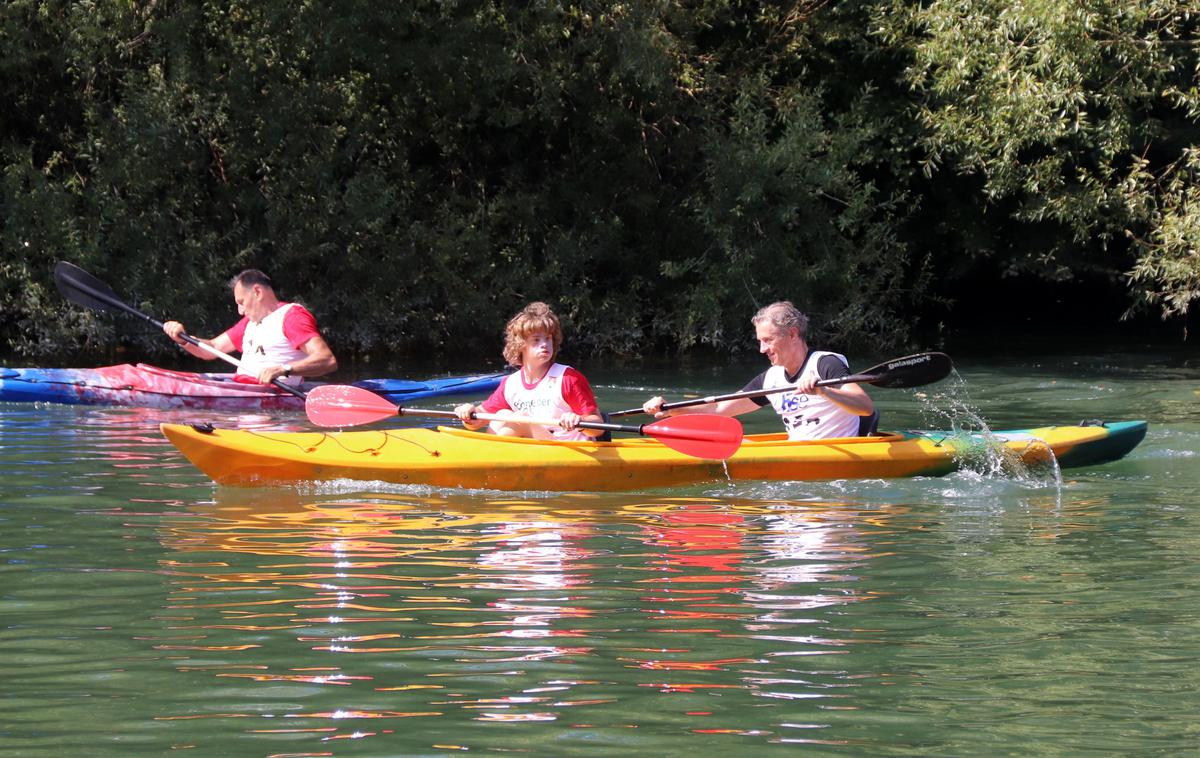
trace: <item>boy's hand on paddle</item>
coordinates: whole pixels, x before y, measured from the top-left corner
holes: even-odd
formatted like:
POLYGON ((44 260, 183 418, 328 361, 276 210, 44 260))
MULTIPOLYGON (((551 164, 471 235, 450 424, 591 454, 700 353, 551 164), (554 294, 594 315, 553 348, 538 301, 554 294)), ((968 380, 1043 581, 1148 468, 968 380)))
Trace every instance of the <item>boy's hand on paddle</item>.
POLYGON ((645 413, 652 415, 657 418, 665 417, 667 414, 662 411, 662 407, 665 402, 665 398, 661 396, 655 396, 644 403, 642 408, 645 413))

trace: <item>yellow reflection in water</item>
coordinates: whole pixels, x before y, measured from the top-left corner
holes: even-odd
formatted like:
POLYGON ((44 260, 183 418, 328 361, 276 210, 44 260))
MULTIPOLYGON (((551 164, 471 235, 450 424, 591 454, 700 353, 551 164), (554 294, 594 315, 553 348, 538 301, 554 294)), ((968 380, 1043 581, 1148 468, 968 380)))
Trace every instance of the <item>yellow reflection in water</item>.
MULTIPOLYGON (((825 609, 874 598, 854 585, 861 566, 877 556, 861 531, 886 532, 891 519, 905 509, 723 498, 567 495, 544 499, 448 494, 306 494, 293 490, 219 491, 216 501, 190 506, 191 515, 164 527, 162 539, 177 555, 163 567, 174 576, 166 632, 191 638, 162 640, 158 648, 180 654, 178 670, 207 673, 230 682, 347 692, 340 706, 271 713, 273 719, 379 719, 442 716, 452 712, 484 723, 557 721, 571 708, 597 708, 619 701, 614 686, 680 697, 731 691, 785 698, 792 679, 762 675, 772 662, 760 652, 764 645, 780 653, 828 654, 857 641, 793 632, 797 625, 811 625, 825 609)), ((376 732, 322 733, 321 740, 372 737, 376 732)))

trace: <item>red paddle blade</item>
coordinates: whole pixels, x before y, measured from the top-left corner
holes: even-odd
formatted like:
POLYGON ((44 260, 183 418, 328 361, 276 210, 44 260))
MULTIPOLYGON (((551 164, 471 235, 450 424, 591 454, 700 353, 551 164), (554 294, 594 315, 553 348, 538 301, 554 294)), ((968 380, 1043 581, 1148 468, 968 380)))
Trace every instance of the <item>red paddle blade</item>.
POLYGON ((399 408, 385 399, 367 390, 357 387, 341 385, 319 385, 308 393, 305 405, 306 414, 311 422, 319 426, 336 427, 346 427, 367 424, 397 415, 399 408))
POLYGON ((713 459, 727 459, 739 449, 743 438, 742 424, 735 418, 714 414, 686 414, 665 418, 644 426, 641 432, 658 440, 675 450, 690 456, 713 459))

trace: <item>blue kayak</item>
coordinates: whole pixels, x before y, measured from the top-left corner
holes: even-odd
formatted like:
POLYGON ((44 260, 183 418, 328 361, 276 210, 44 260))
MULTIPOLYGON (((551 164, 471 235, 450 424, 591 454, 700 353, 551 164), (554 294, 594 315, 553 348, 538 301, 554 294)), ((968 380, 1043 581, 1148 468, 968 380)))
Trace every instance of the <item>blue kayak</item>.
MULTIPOLYGON (((179 372, 142 364, 122 364, 92 369, 0 368, 0 401, 223 410, 298 410, 304 408, 302 400, 273 386, 235 381, 232 374, 179 372)), ((400 406, 414 400, 459 395, 485 396, 498 386, 504 374, 496 373, 434 378, 422 381, 399 379, 366 379, 351 384, 371 391, 400 406)), ((307 382, 299 387, 303 391, 317 385, 307 382)))

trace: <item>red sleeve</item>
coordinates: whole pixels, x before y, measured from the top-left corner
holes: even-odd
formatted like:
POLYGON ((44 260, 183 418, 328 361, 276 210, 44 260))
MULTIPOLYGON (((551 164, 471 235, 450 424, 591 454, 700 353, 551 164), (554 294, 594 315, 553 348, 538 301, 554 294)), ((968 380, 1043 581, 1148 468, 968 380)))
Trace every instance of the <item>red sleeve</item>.
POLYGON ((243 317, 239 322, 225 332, 233 344, 235 352, 242 352, 242 347, 244 334, 248 321, 248 317, 243 317))
POLYGON ((514 375, 505 376, 490 397, 479 406, 485 413, 495 413, 500 410, 509 409, 509 405, 505 396, 505 390, 506 382, 514 375))
POLYGON ((319 335, 315 319, 307 309, 300 305, 296 304, 288 310, 284 317, 283 332, 290 345, 295 349, 299 349, 312 338, 319 335))
POLYGON ((579 372, 573 368, 569 368, 563 373, 562 395, 575 413, 582 416, 599 413, 598 406, 591 388, 586 378, 579 372))

